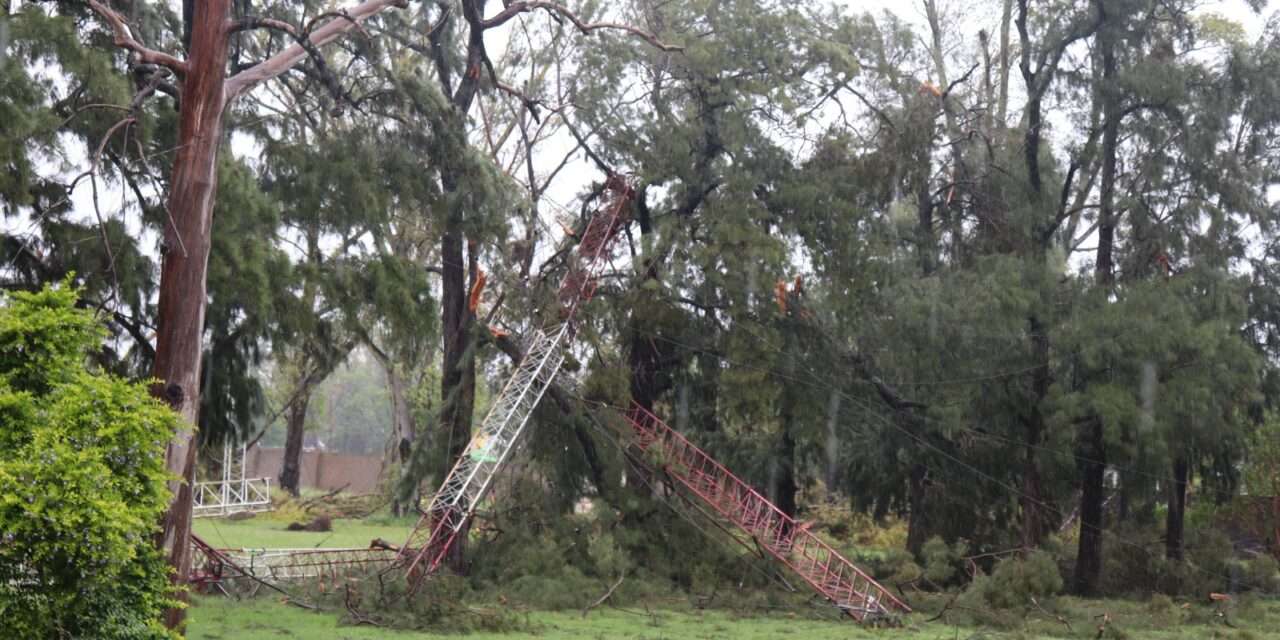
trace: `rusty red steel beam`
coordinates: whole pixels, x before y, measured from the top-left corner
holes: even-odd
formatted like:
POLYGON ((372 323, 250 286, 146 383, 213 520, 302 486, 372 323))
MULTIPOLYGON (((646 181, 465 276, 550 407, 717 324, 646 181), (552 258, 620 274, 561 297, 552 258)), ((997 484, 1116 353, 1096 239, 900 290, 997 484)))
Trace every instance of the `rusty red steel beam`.
POLYGON ((779 509, 762 495, 651 412, 634 403, 624 415, 634 431, 636 446, 645 452, 656 446, 661 453, 660 466, 689 491, 708 504, 715 512, 747 533, 769 554, 802 578, 811 587, 853 618, 860 621, 911 612, 911 608, 822 540, 779 509))

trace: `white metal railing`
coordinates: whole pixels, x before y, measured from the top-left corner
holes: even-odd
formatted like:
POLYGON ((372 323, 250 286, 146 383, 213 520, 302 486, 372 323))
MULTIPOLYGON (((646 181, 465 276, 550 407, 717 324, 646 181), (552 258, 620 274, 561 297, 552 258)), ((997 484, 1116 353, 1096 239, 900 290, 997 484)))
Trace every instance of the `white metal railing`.
POLYGON ((256 512, 267 511, 272 508, 270 496, 271 478, 245 478, 236 480, 200 482, 195 483, 193 491, 193 517, 210 517, 225 516, 239 512, 256 512))
POLYGON ((201 481, 193 484, 193 517, 214 517, 225 516, 240 512, 259 512, 271 510, 271 478, 246 478, 247 448, 241 444, 238 459, 235 454, 233 445, 229 442, 224 445, 221 480, 201 481))

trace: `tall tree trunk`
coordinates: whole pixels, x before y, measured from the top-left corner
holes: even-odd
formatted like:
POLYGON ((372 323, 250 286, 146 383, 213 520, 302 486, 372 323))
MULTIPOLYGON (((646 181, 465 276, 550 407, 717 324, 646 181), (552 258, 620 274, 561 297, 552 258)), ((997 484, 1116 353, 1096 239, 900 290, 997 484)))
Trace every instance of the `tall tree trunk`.
MULTIPOLYGON (((783 390, 781 418, 781 435, 776 455, 777 465, 777 472, 775 480, 775 502, 779 509, 785 514, 794 518, 797 512, 797 499, 798 483, 796 477, 796 446, 794 432, 797 428, 795 412, 796 402, 793 391, 783 390)), ((783 531, 784 536, 790 531, 783 531)))
POLYGON ((1033 315, 1029 321, 1032 356, 1036 366, 1032 374, 1032 388, 1033 394, 1031 412, 1025 424, 1022 496, 1022 543, 1024 548, 1029 549, 1037 547, 1043 539, 1045 528, 1044 502, 1037 450, 1042 446, 1044 430, 1044 417, 1042 408, 1048 394, 1051 380, 1050 365, 1050 342, 1046 327, 1038 315, 1033 315))
MULTIPOLYGON (((410 459, 417 435, 416 425, 409 405, 408 392, 404 378, 395 369, 395 365, 388 360, 384 360, 379 356, 375 356, 383 366, 391 393, 392 407, 393 431, 395 440, 393 453, 399 462, 399 475, 396 480, 398 485, 405 482, 411 475, 409 471, 410 459)), ((393 515, 400 516, 413 513, 421 497, 417 483, 402 499, 400 489, 393 490, 393 497, 391 508, 393 515)))
MULTIPOLYGON (((165 226, 157 317, 157 330, 153 376, 159 381, 152 391, 179 412, 187 428, 175 433, 166 450, 166 466, 176 479, 169 483, 173 496, 164 517, 159 542, 167 554, 175 584, 183 584, 190 570, 191 488, 195 473, 194 429, 199 408, 199 379, 206 298, 206 274, 211 242, 210 234, 216 187, 216 170, 224 107, 224 81, 229 47, 224 27, 231 17, 231 0, 209 0, 195 5, 190 23, 191 40, 180 106, 178 135, 167 209, 173 220, 165 226)), ((184 620, 183 608, 167 609, 164 624, 174 629, 184 620)))
MULTIPOLYGON (((158 380, 151 392, 171 405, 187 424, 167 443, 166 466, 175 479, 169 483, 173 494, 155 543, 167 554, 175 584, 184 583, 190 570, 191 490, 195 470, 194 427, 199 413, 199 378, 206 296, 206 277, 216 184, 216 171, 224 109, 230 101, 258 83, 277 76, 303 60, 311 49, 297 43, 227 79, 228 35, 232 27, 232 0, 183 1, 183 43, 188 52, 185 62, 132 41, 125 47, 129 29, 121 17, 104 3, 90 0, 92 10, 113 26, 117 45, 130 49, 143 62, 165 66, 182 74, 179 126, 166 210, 169 219, 164 231, 153 377, 158 380)), ((391 6, 403 6, 403 0, 367 0, 309 33, 312 46, 327 44, 357 26, 359 22, 391 6)), ((179 628, 184 618, 182 606, 167 610, 163 622, 170 628, 179 628)))
POLYGON ((1182 560, 1184 556, 1183 551, 1184 523, 1189 466, 1185 456, 1180 453, 1175 459, 1172 466, 1173 476, 1172 481, 1169 485, 1169 495, 1166 525, 1166 557, 1171 560, 1182 560))
POLYGON ((1102 566, 1104 481, 1106 468, 1103 424, 1100 418, 1095 416, 1082 425, 1077 450, 1079 455, 1078 466, 1081 476, 1080 533, 1073 588, 1077 595, 1096 595, 1102 566))
MULTIPOLYGON (((441 413, 442 432, 449 441, 449 460, 455 460, 463 454, 470 439, 475 389, 475 368, 472 334, 473 315, 467 306, 467 280, 468 266, 459 216, 452 211, 441 243, 442 267, 442 325, 444 340, 441 387, 443 402, 441 413)), ((450 549, 447 561, 452 570, 463 573, 467 531, 465 527, 450 549)), ((451 178, 447 187, 452 193, 458 186, 451 178)))
POLYGON ((300 495, 301 462, 306 419, 312 389, 308 386, 303 386, 288 409, 286 421, 286 439, 281 472, 279 478, 280 486, 295 497, 300 495))
POLYGON ((996 108, 996 124, 1002 129, 1007 126, 1007 116, 1008 96, 1011 62, 1011 47, 1010 36, 1013 11, 1013 0, 1003 0, 1002 7, 999 60, 1000 64, 999 89, 998 100, 996 108))
POLYGON ((921 557, 923 546, 930 534, 930 529, 928 509, 926 502, 927 494, 927 466, 922 463, 916 463, 911 466, 909 481, 909 514, 907 538, 906 544, 907 550, 917 558, 921 557))
POLYGON ((1115 183, 1117 166, 1118 138, 1121 115, 1116 94, 1117 88, 1114 84, 1117 68, 1113 39, 1109 33, 1110 29, 1104 29, 1098 38, 1103 70, 1103 79, 1099 89, 1103 106, 1103 130, 1099 222, 1099 242, 1096 255, 1095 278, 1099 287, 1110 288, 1114 282, 1113 250, 1116 215, 1114 204, 1115 183))
MULTIPOLYGON (((1076 449, 1079 455, 1078 466, 1081 478, 1081 530, 1078 545, 1074 590, 1079 596, 1096 594, 1101 571, 1103 546, 1102 528, 1106 450, 1104 426, 1102 416, 1094 415, 1078 429, 1076 449)), ((1097 39, 1103 70, 1101 83, 1095 86, 1095 99, 1102 101, 1103 133, 1099 225, 1099 242, 1095 267, 1095 281, 1102 294, 1099 305, 1109 305, 1109 295, 1114 282, 1113 251, 1115 222, 1114 201, 1119 122, 1114 82, 1116 71, 1113 30, 1108 24, 1100 31, 1097 39)), ((1105 19, 1105 6, 1098 1, 1099 10, 1105 19)))
MULTIPOLYGON (((1045 316, 1053 310, 1052 288, 1041 278, 1037 278, 1039 302, 1038 308, 1033 310, 1028 319, 1030 355, 1034 366, 1032 373, 1032 393, 1030 413, 1025 421, 1022 496, 1022 543, 1025 548, 1034 548, 1041 542, 1045 529, 1044 501, 1037 450, 1041 447, 1045 428, 1044 407, 1052 380, 1051 363, 1051 340, 1045 316)), ((1027 0, 1019 0, 1017 23, 1021 48, 1020 70, 1028 93, 1025 109, 1025 129, 1023 153, 1031 202, 1030 206, 1052 211, 1045 201, 1039 154, 1042 143, 1042 98, 1050 87, 1056 68, 1043 67, 1033 70, 1031 64, 1032 44, 1027 26, 1027 0)), ((1039 223, 1032 227, 1031 237, 1019 242, 1028 270, 1044 269, 1047 262, 1047 243, 1052 238, 1039 223)), ((1057 45, 1065 50, 1069 40, 1057 45)))

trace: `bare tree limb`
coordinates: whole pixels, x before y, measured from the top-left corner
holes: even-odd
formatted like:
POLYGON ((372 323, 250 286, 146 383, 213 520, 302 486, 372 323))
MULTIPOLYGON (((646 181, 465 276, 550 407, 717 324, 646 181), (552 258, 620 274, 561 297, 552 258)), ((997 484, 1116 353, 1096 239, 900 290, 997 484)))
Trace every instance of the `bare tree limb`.
POLYGON ((263 28, 283 32, 295 37, 298 33, 294 25, 279 19, 264 17, 250 16, 246 16, 238 20, 232 21, 228 24, 227 29, 228 34, 233 34, 242 31, 263 28))
POLYGON ((644 40, 656 48, 668 52, 682 52, 685 47, 663 43, 655 34, 632 26, 613 22, 586 22, 567 8, 554 2, 532 0, 507 3, 503 11, 491 18, 480 21, 484 29, 500 26, 518 15, 539 9, 543 9, 566 18, 574 24, 582 34, 586 34, 602 29, 610 29, 623 31, 644 40))
POLYGON ((625 572, 620 575, 618 579, 600 598, 583 609, 582 616, 585 619, 590 611, 608 600, 622 583, 625 578, 625 572))
POLYGON ((187 71, 187 63, 173 56, 147 47, 134 38, 132 32, 123 16, 98 0, 89 0, 90 7, 110 24, 113 34, 113 41, 116 46, 130 51, 136 55, 138 62, 164 66, 181 75, 187 71))
MULTIPOLYGON (((225 100, 229 102, 258 84, 282 74, 309 55, 306 47, 299 43, 295 43, 277 54, 249 68, 239 72, 227 80, 224 88, 225 100)), ((407 0, 368 0, 350 9, 336 13, 333 19, 316 29, 306 38, 311 47, 317 47, 330 43, 358 26, 363 21, 388 8, 405 8, 408 4, 407 0)))

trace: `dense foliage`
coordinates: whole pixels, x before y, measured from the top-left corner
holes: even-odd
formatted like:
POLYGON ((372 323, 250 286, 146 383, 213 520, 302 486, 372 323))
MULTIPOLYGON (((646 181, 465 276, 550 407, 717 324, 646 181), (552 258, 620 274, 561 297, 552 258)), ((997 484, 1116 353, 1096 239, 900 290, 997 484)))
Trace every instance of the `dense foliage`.
MULTIPOLYGON (((203 446, 272 429, 265 441, 286 445, 285 488, 299 490, 297 460, 308 431, 389 456, 383 469, 396 512, 405 512, 448 471, 519 355, 523 338, 551 317, 574 231, 598 202, 607 174, 627 175, 637 192, 619 254, 581 315, 564 385, 543 402, 510 482, 528 482, 537 522, 556 522, 590 500, 609 561, 577 567, 566 528, 549 524, 526 539, 463 536, 499 554, 527 550, 530 571, 554 567, 609 581, 612 567, 648 566, 673 528, 653 500, 667 489, 618 453, 626 433, 605 408, 637 403, 658 413, 799 519, 811 521, 880 573, 924 589, 1007 584, 1034 594, 1272 589, 1267 553, 1280 557, 1274 418, 1280 404, 1280 132, 1280 22, 1260 2, 1223 16, 1191 0, 921 1, 922 12, 861 13, 843 3, 790 0, 582 1, 556 6, 445 0, 390 9, 228 106, 220 146, 203 322, 200 421, 203 446), (846 538, 853 519, 895 532, 889 541, 846 538), (363 438, 349 435, 382 402, 363 438), (879 556, 864 546, 905 547, 879 556)), ((76 271, 83 304, 103 308, 111 338, 94 359, 138 379, 150 372, 160 273, 172 180, 159 160, 181 145, 170 93, 146 88, 151 69, 112 47, 105 24, 78 3, 27 3, 9 22, 10 49, 1 104, 0 275, 6 287, 33 290, 76 271), (100 184, 123 195, 100 207, 100 184)), ((229 74, 272 56, 286 41, 279 26, 323 23, 331 3, 262 1, 228 7, 229 74)), ((186 56, 185 17, 165 3, 133 2, 127 17, 147 46, 186 56)), ((517 579, 457 553, 449 564, 500 581, 517 579)), ((688 586, 692 569, 665 576, 688 586)))
POLYGON ((75 308, 80 291, 65 285, 30 293, 17 292, 0 301, 0 636, 16 638, 94 638, 128 640, 172 637, 159 623, 159 612, 170 603, 169 571, 151 540, 168 499, 163 461, 164 445, 178 421, 169 409, 149 396, 146 387, 84 365, 90 353, 101 346, 103 332, 91 311, 75 308))

